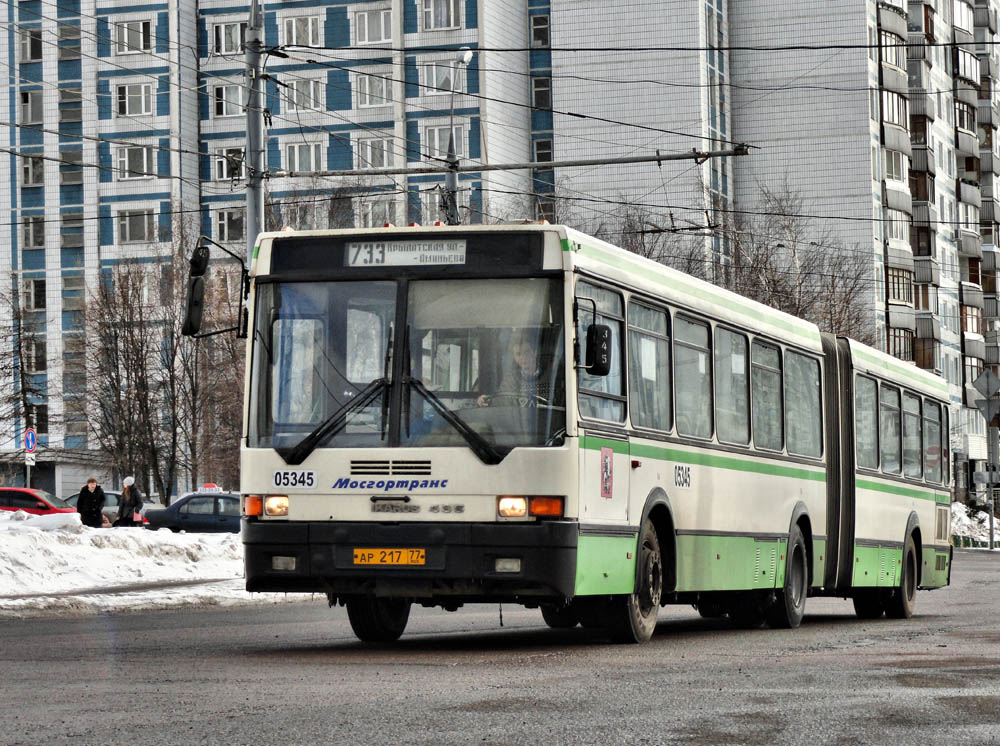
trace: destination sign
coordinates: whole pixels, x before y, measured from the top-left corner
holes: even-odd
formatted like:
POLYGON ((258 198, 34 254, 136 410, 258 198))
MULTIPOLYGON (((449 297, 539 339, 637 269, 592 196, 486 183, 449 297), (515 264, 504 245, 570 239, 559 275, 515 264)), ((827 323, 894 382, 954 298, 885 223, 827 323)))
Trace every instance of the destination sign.
POLYGON ((437 239, 435 240, 391 240, 348 242, 345 248, 345 266, 352 267, 457 265, 466 264, 466 239, 437 239))

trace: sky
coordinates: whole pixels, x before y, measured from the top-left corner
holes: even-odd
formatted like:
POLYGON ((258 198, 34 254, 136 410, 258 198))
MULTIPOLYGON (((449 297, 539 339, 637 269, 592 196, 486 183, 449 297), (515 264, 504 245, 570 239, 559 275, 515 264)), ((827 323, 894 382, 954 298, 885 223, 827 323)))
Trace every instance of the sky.
MULTIPOLYGON (((81 525, 77 512, 36 517, 22 512, 0 511, 0 618, 45 614, 83 614, 117 610, 148 609, 188 606, 287 602, 286 594, 248 594, 244 589, 241 541, 238 534, 173 533, 166 529, 154 531, 139 527, 95 529, 81 525)), ((988 516, 980 511, 969 512, 963 504, 952 503, 952 534, 988 539, 988 516)), ((996 521, 994 537, 1000 543, 1000 520, 996 521)))

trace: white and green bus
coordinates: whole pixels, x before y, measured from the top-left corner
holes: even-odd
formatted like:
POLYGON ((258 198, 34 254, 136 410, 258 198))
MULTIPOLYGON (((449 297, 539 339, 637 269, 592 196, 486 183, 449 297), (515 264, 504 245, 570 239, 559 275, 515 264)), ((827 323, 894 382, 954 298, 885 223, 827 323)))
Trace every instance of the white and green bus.
POLYGON ((506 602, 539 608, 550 627, 601 627, 615 639, 637 643, 651 637, 661 604, 693 604, 703 616, 726 617, 738 625, 796 627, 810 595, 852 598, 859 617, 910 617, 917 589, 947 586, 951 567, 947 389, 944 380, 856 342, 819 333, 815 326, 565 227, 545 225, 422 227, 261 234, 251 259, 245 420, 241 460, 247 590, 327 594, 331 604, 345 605, 355 634, 365 641, 392 641, 403 633, 412 603, 453 610, 468 602, 506 602))

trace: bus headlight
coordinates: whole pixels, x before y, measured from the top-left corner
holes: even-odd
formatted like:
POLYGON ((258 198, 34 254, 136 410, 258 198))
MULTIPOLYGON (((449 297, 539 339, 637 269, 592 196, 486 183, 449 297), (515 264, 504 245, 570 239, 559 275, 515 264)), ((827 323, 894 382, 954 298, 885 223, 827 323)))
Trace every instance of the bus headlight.
POLYGON ((284 495, 269 495, 264 500, 264 514, 270 516, 288 516, 288 497, 284 495))
POLYGON ((523 496, 498 496, 498 506, 497 511, 499 516, 505 518, 519 518, 527 516, 527 498, 523 496))
POLYGON ((562 517, 564 508, 564 498, 560 496, 518 496, 503 495, 498 496, 497 511, 499 517, 506 518, 522 518, 530 516, 555 517, 562 517))

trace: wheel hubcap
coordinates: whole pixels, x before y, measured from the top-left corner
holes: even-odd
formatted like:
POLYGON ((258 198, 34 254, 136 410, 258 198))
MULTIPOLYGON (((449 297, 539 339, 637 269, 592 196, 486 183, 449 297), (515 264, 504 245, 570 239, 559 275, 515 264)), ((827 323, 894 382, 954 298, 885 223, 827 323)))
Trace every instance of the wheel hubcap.
POLYGON ((644 548, 644 568, 639 596, 640 609, 644 615, 657 608, 660 602, 662 587, 662 571, 659 552, 654 551, 650 548, 644 548))

